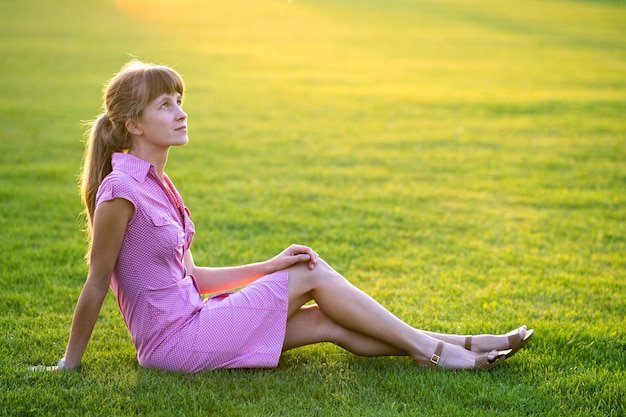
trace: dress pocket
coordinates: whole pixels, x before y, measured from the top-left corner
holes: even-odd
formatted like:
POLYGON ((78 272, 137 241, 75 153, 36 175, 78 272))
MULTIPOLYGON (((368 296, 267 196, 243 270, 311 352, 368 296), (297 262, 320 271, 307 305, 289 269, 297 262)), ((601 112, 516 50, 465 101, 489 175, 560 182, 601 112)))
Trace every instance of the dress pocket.
POLYGON ((169 247, 174 247, 176 248, 181 245, 184 239, 184 231, 181 226, 174 221, 168 216, 165 214, 157 213, 150 216, 151 224, 153 228, 154 235, 160 244, 169 247))

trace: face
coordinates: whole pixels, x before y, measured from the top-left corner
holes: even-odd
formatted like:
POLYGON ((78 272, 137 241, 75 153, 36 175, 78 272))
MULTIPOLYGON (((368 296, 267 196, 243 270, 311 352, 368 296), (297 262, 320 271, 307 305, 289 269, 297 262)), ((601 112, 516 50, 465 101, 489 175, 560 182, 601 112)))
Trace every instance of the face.
POLYGON ((188 143, 187 126, 187 115, 182 109, 182 95, 178 93, 171 94, 163 94, 147 104, 143 111, 140 119, 136 121, 129 121, 126 126, 136 140, 141 140, 147 145, 162 147, 184 145, 188 143))

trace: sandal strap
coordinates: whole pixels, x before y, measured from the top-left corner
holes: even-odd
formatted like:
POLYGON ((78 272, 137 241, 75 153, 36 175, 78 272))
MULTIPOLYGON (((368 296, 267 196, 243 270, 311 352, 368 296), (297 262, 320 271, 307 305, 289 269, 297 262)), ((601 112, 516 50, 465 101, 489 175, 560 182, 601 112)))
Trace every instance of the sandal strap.
POLYGON ((480 356, 475 359, 475 369, 480 369, 487 368, 490 364, 490 362, 487 354, 485 354, 480 356))
POLYGON ((506 355, 507 354, 500 352, 497 357, 490 361, 487 354, 482 355, 475 359, 475 365, 474 369, 478 370, 479 369, 488 369, 492 368, 496 366, 506 359, 506 355))
POLYGON ((432 367, 437 367, 439 363, 441 355, 444 345, 443 341, 439 341, 434 353, 431 356, 429 365, 432 367))
POLYGON ((467 336, 466 335, 465 342, 464 346, 466 350, 470 350, 471 351, 472 340, 472 336, 467 336))
POLYGON ((509 348, 511 349, 515 349, 522 342, 522 338, 519 335, 519 329, 513 333, 509 335, 508 334, 509 348))

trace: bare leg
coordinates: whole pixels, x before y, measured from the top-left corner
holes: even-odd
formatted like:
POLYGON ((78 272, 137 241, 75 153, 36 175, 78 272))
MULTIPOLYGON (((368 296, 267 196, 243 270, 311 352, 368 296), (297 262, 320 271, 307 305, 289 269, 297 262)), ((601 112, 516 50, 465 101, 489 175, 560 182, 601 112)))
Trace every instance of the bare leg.
POLYGON ((381 341, 346 329, 335 323, 322 313, 318 305, 301 307, 288 321, 283 351, 306 345, 323 342, 329 342, 334 343, 350 352, 360 356, 374 357, 379 356, 406 356, 406 352, 401 351, 381 341))
MULTIPOLYGON (((492 350, 503 350, 511 348, 508 338, 508 334, 500 335, 482 334, 480 335, 472 335, 471 346, 471 350, 475 352, 488 352, 492 350)), ((426 331, 422 331, 426 334, 432 337, 443 341, 449 343, 465 347, 466 335, 445 334, 426 331)), ((525 337, 527 330, 527 326, 523 326, 511 332, 517 331, 521 339, 525 337)))
MULTIPOLYGON (((319 260, 314 269, 310 270, 302 263, 289 268, 289 313, 287 327, 293 329, 289 322, 306 302, 315 300, 324 316, 340 327, 354 334, 364 335, 368 341, 375 340, 392 347, 395 352, 404 352, 415 361, 423 361, 434 353, 440 341, 408 325, 395 316, 370 297, 352 285, 323 261, 319 260)), ((443 367, 454 369, 473 368, 478 355, 454 344, 446 344, 441 357, 443 367)), ((489 356, 490 360, 496 358, 497 352, 492 351, 489 356)), ((287 335, 295 340, 295 333, 291 332, 287 335)), ((295 346, 298 343, 287 341, 295 346)))

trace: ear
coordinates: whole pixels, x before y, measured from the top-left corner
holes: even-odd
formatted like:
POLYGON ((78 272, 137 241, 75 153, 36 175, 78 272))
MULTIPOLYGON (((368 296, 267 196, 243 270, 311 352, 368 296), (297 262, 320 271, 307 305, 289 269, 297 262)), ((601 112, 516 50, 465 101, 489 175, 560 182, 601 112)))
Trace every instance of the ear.
POLYGON ((125 122, 125 126, 131 135, 139 136, 143 133, 137 121, 133 120, 128 120, 125 122))

